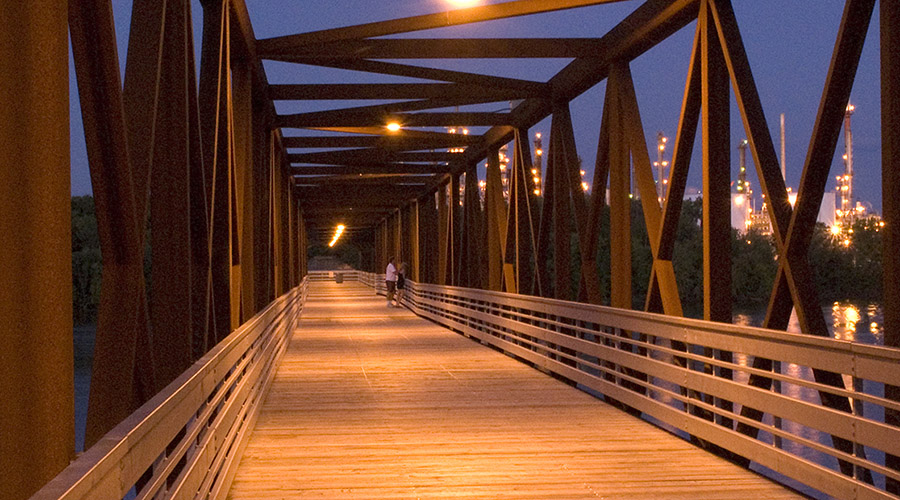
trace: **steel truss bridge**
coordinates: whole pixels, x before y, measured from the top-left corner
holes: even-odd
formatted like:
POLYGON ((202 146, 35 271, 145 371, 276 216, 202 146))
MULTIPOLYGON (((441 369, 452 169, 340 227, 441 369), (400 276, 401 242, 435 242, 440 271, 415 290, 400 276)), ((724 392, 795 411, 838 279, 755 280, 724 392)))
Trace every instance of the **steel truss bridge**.
POLYGON ((846 0, 805 161, 796 205, 791 206, 731 0, 646 0, 600 38, 410 39, 387 36, 610 3, 614 0, 522 0, 267 39, 256 39, 244 0, 203 0, 201 58, 195 62, 191 4, 186 0, 135 0, 128 47, 117 47, 110 0, 33 1, 4 4, 0 40, 0 222, 0 317, 6 330, 0 377, 0 498, 122 498, 134 490, 138 498, 226 498, 267 398, 277 398, 280 365, 321 317, 309 314, 334 291, 329 276, 307 272, 307 245, 327 240, 339 221, 363 252, 364 271, 347 274, 345 304, 363 300, 358 290, 380 290, 388 256, 410 263, 411 289, 404 302, 411 311, 598 397, 617 408, 683 436, 710 457, 725 457, 740 472, 757 463, 817 491, 839 498, 892 498, 900 495, 900 286, 895 278, 900 260, 900 180, 892 158, 900 148, 900 11, 900 1, 846 0), (881 45, 884 310, 885 348, 829 339, 807 255, 865 36, 878 29, 881 45), (74 461, 72 321, 68 100, 81 103, 103 264, 86 440, 90 447, 74 461), (772 224, 779 265, 763 329, 731 325, 730 172, 713 165, 730 165, 730 97, 736 100, 772 224), (679 30, 695 31, 665 199, 659 203, 630 64, 679 30), (684 319, 672 257, 692 150, 700 133, 703 204, 703 320, 684 319), (569 102, 602 81, 606 86, 592 185, 609 187, 609 197, 586 197, 581 187, 569 102), (545 82, 440 69, 439 60, 460 58, 564 58, 572 61, 545 82), (325 83, 269 84, 262 61, 278 61, 429 81, 391 84, 325 83), (631 179, 640 200, 654 261, 644 311, 631 310, 631 179), (552 115, 541 197, 535 197, 528 129, 552 115), (390 102, 288 114, 277 114, 274 101, 348 101, 356 99, 390 102), (608 209, 611 288, 604 290, 596 259, 602 215, 608 209), (505 196, 498 152, 508 143, 511 153, 505 196), (70 38, 79 92, 69 93, 68 54, 70 38), (444 127, 482 127, 481 134, 449 134, 444 127), (803 334, 784 333, 794 308, 803 334), (792 450, 799 447, 830 457, 822 464, 792 450), (482 201, 475 168, 488 164, 482 201), (511 110, 485 112, 483 105, 510 101, 511 110), (407 65, 404 59, 435 59, 434 67, 407 65), (124 79, 120 78, 119 51, 128 51, 124 79), (796 398, 785 386, 797 386, 812 397, 796 398))

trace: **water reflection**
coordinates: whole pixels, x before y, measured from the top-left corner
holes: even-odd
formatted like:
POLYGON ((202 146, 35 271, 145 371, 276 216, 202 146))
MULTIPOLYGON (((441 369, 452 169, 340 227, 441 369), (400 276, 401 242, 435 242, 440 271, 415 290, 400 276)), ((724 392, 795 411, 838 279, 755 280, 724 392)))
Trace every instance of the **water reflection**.
MULTIPOLYGON (((846 302, 837 302, 822 308, 830 336, 839 340, 875 345, 884 345, 883 312, 879 304, 873 303, 863 304, 846 302)), ((813 428, 791 421, 772 418, 772 414, 766 414, 759 438, 765 442, 775 445, 789 452, 834 470, 838 470, 837 460, 833 457, 817 451, 787 438, 782 440, 774 440, 772 435, 765 431, 766 426, 784 431, 792 435, 828 446, 832 443, 830 435, 813 428)), ((776 380, 773 390, 791 398, 819 404, 820 399, 818 391, 795 383, 784 382, 779 385, 776 380)), ((808 367, 790 363, 776 363, 773 371, 801 380, 814 381, 812 370, 808 367)), ((868 381, 860 381, 846 375, 842 378, 847 389, 878 396, 883 395, 883 385, 868 381)), ((765 310, 739 312, 733 316, 733 323, 740 325, 762 326, 765 319, 765 310)), ((854 411, 861 416, 883 422, 883 408, 869 403, 854 402, 854 411)), ((793 311, 786 331, 802 333, 796 311, 793 311)), ((883 452, 866 448, 866 454, 876 463, 884 464, 883 452)), ((734 360, 742 367, 753 359, 737 353, 734 360)), ((800 490, 814 498, 826 498, 819 493, 801 486, 800 490)), ((736 371, 734 380, 745 382, 749 375, 736 371)), ((784 480, 778 474, 760 467, 760 471, 767 475, 784 480)), ((875 482, 878 487, 883 487, 884 477, 876 474, 875 482)))
MULTIPOLYGON (((841 301, 822 308, 831 336, 835 339, 874 345, 883 345, 884 340, 883 323, 883 312, 880 304, 874 303, 863 304, 846 301, 841 301)), ((747 310, 738 310, 733 315, 733 323, 737 325, 756 326, 763 326, 766 312, 764 308, 747 310)), ((788 326, 787 331, 797 333, 802 333, 796 311, 792 311, 788 326)))

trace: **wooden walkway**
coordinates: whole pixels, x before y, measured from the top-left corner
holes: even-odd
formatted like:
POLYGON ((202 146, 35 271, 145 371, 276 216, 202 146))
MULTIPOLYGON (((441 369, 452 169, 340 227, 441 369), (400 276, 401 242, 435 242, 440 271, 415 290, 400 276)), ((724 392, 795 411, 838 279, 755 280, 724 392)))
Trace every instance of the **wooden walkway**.
POLYGON ((384 299, 365 287, 352 283, 314 283, 299 329, 295 331, 239 467, 229 499, 414 499, 419 498, 540 499, 710 498, 759 499, 802 498, 753 472, 744 470, 483 345, 421 319, 404 309, 386 308, 384 299))

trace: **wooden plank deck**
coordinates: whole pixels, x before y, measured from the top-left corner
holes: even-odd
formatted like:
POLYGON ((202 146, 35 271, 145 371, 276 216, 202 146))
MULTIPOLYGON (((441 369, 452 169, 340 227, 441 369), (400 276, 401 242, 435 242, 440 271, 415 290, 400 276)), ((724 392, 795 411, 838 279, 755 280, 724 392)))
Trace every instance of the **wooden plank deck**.
POLYGON ((803 497, 758 475, 705 452, 676 437, 485 346, 419 318, 404 309, 386 308, 384 299, 363 286, 353 283, 314 283, 298 329, 294 333, 237 472, 229 497, 234 500, 315 498, 350 499, 477 498, 481 499, 686 498, 778 499, 803 497))

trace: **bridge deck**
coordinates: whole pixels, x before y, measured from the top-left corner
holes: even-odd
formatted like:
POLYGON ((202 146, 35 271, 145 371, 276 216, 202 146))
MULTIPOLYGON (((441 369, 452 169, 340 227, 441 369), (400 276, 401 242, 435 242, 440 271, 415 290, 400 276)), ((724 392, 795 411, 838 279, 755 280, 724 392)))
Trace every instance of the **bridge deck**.
POLYGON ((419 318, 404 309, 387 309, 384 300, 357 283, 314 283, 299 329, 295 331, 241 462, 229 498, 234 499, 332 498, 336 499, 479 498, 573 499, 578 498, 797 498, 801 497, 750 471, 744 470, 504 355, 419 318))

